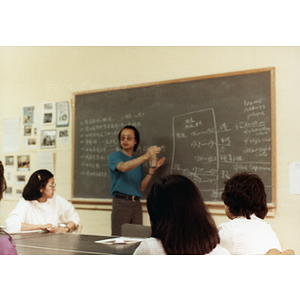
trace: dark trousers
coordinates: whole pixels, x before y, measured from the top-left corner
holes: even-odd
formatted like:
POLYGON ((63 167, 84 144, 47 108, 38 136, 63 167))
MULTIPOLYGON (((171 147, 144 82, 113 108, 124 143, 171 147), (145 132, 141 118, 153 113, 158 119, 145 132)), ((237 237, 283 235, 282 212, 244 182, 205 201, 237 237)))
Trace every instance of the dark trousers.
POLYGON ((112 206, 111 222, 112 234, 114 236, 121 236, 121 228, 122 224, 128 223, 137 224, 142 224, 142 207, 140 201, 136 201, 121 199, 115 196, 113 197, 112 206))

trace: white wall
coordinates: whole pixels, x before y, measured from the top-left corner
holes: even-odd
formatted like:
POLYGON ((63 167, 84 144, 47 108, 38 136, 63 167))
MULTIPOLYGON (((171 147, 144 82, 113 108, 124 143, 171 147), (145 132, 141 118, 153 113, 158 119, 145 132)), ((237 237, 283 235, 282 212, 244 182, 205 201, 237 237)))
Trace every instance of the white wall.
MULTIPOLYGON (((299 99, 300 93, 300 47, 0 47, 0 104, 1 132, 3 137, 3 118, 18 117, 22 122, 23 106, 32 106, 41 111, 43 102, 53 102, 71 101, 73 92, 79 92, 174 79, 230 72, 268 67, 276 67, 277 172, 277 206, 275 217, 268 219, 277 233, 284 249, 291 248, 300 254, 300 241, 299 237, 300 221, 299 215, 300 209, 300 195, 289 195, 289 176, 288 167, 291 162, 300 160, 300 120, 299 115, 300 103, 299 99)), ((72 143, 68 145, 59 145, 55 150, 55 179, 57 183, 57 192, 69 200, 71 196, 72 143)), ((110 208, 96 205, 78 208, 84 226, 83 233, 100 234, 110 234, 110 208)), ((3 224, 5 219, 18 200, 17 196, 10 199, 3 199, 0 204, 0 224, 3 224)), ((20 154, 30 153, 32 161, 32 170, 37 169, 36 153, 38 149, 29 151, 20 144, 20 154)), ((217 224, 227 220, 224 215, 213 215, 217 224)), ((0 142, 0 159, 7 155, 17 153, 3 153, 3 138, 0 142)), ((149 224, 148 214, 144 213, 145 224, 149 224)))

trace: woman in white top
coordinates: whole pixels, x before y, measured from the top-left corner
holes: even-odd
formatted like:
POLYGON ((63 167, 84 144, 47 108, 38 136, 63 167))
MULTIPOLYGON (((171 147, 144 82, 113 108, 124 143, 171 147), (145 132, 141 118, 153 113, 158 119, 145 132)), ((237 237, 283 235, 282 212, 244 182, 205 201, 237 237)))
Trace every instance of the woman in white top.
POLYGON ((192 181, 181 175, 167 175, 153 184, 149 192, 147 199, 147 206, 151 223, 152 237, 143 241, 135 251, 134 254, 155 254, 159 255, 168 254, 172 254, 176 255, 183 254, 230 254, 227 250, 223 248, 219 245, 219 237, 217 228, 213 220, 205 206, 201 193, 192 181))
POLYGON ((23 197, 19 202, 14 210, 10 214, 6 220, 6 230, 9 232, 15 232, 35 230, 42 230, 46 232, 68 232, 75 228, 79 224, 80 220, 78 213, 74 209, 73 205, 71 204, 65 199, 58 195, 54 195, 55 187, 53 174, 47 170, 38 170, 32 174, 28 182, 23 191, 23 197), (65 223, 66 227, 57 227, 61 223, 65 223))
POLYGON ((276 234, 272 229, 270 224, 263 220, 267 214, 268 210, 267 205, 267 197, 265 191, 265 187, 260 177, 254 174, 246 173, 241 173, 234 175, 230 180, 226 181, 222 197, 225 207, 226 214, 231 221, 223 223, 218 226, 222 246, 228 250, 232 254, 265 254, 269 249, 275 248, 281 251, 281 246, 276 234))

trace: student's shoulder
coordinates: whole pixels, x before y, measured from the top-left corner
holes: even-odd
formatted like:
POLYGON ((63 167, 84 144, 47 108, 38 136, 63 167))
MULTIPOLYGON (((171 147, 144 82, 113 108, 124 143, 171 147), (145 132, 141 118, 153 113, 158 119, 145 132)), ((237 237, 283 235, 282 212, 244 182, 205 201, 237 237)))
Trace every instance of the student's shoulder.
POLYGON ((53 198, 52 199, 53 202, 58 202, 67 203, 65 202, 69 203, 69 201, 60 195, 58 194, 54 194, 53 198))
POLYGON ((16 249, 12 243, 7 237, 0 235, 0 255, 16 255, 17 253, 16 249))
POLYGON ((160 240, 156 238, 151 237, 144 240, 144 242, 147 246, 147 249, 148 247, 150 253, 148 254, 155 254, 160 255, 165 254, 165 252, 163 248, 163 246, 160 240))
POLYGON ((235 233, 236 231, 240 226, 240 221, 237 219, 232 219, 234 220, 230 220, 227 222, 222 223, 219 225, 218 226, 219 235, 230 235, 235 233))
POLYGON ((209 253, 207 254, 210 255, 230 255, 230 253, 227 249, 223 247, 219 244, 209 253))
POLYGON ((234 227, 240 224, 242 224, 246 223, 250 221, 243 217, 238 217, 236 218, 235 218, 226 222, 220 224, 218 227, 224 227, 222 228, 229 227, 234 227))
POLYGON ((161 243, 158 239, 151 237, 142 241, 139 246, 136 250, 134 254, 141 255, 165 254, 163 247, 161 243))
POLYGON ((26 200, 23 198, 21 198, 17 204, 17 207, 26 207, 30 206, 31 202, 32 201, 26 200))

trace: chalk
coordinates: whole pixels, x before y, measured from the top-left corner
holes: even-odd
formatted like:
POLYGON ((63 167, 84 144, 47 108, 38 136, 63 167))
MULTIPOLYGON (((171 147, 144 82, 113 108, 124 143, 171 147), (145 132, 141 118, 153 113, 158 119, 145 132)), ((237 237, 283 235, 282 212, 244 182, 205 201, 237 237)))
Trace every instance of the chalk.
POLYGON ((151 166, 152 168, 156 168, 156 155, 153 155, 152 158, 151 162, 151 166))

